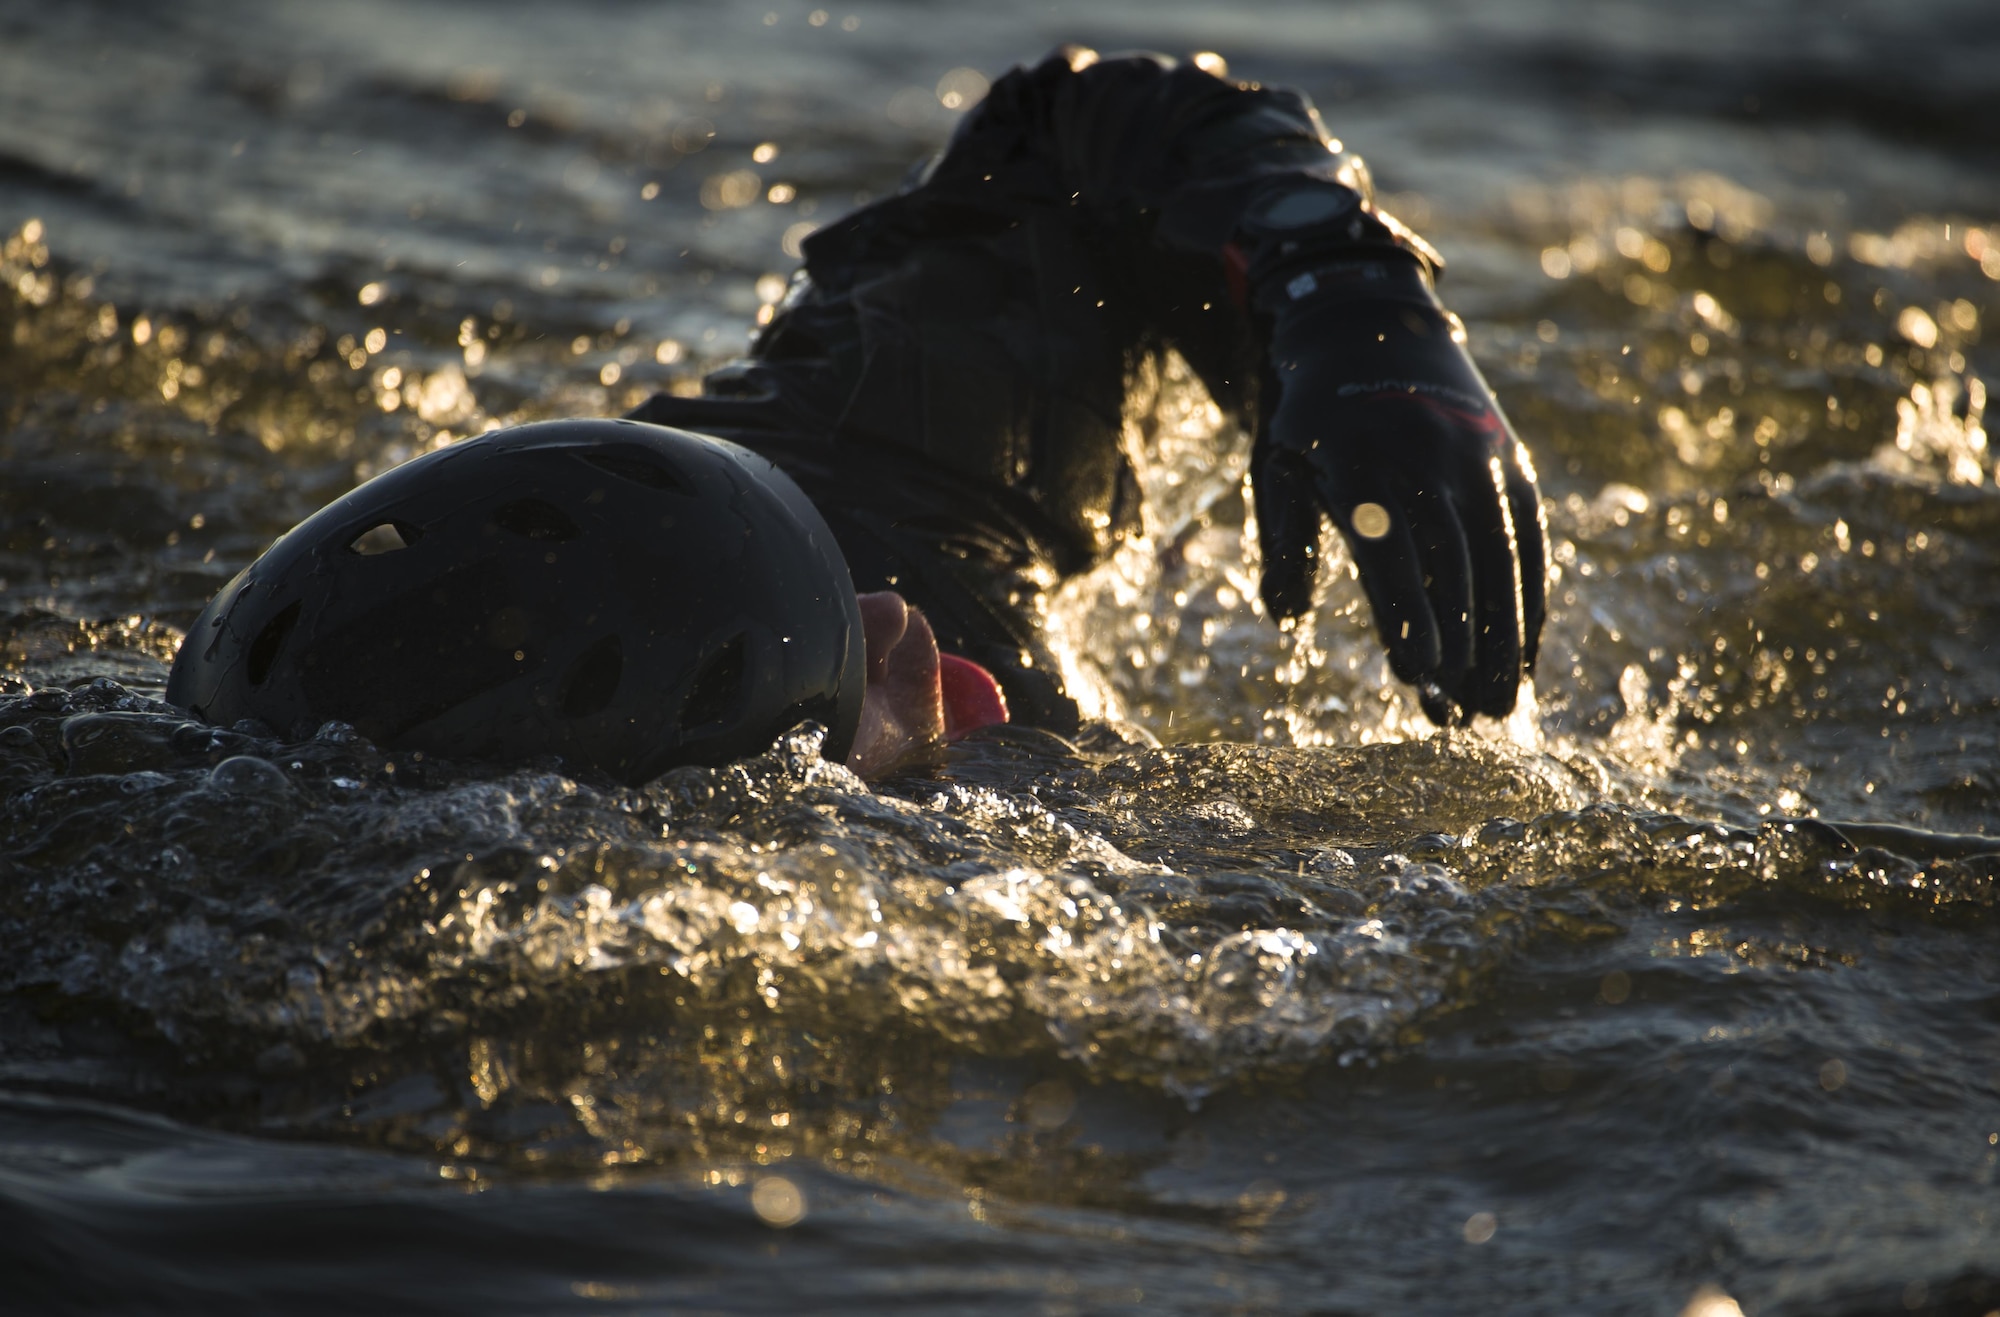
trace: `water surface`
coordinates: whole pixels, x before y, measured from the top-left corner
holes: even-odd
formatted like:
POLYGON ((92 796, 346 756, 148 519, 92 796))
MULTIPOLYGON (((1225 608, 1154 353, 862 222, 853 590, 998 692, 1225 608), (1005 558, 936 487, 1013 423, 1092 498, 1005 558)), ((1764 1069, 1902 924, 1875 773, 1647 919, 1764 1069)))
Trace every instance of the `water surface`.
POLYGON ((1969 1312, 2000 1308, 2000 955, 1993 940, 2000 762, 2000 491, 1984 421, 2000 295, 1999 20, 1980 4, 1122 4, 254 5, 206 1, 0 9, 0 1211, 12 1288, 34 1310, 1236 1311, 1969 1312), (617 412, 739 350, 812 226, 893 189, 996 73, 1061 41, 1225 54, 1237 75, 1301 86, 1450 265, 1444 290, 1541 466, 1559 572, 1535 699, 1506 724, 1436 735, 1386 675, 1354 583, 1335 575, 1311 633, 1283 637, 1258 611, 1238 492, 1242 448, 1172 361, 1134 399, 1130 434, 1155 510, 1148 539, 1055 602, 1048 622, 1099 721, 1078 745, 1009 732, 871 791, 795 735, 755 762, 623 790, 537 766, 413 762, 331 728, 305 743, 195 725, 159 701, 181 626, 278 532, 370 473, 498 423, 617 412))

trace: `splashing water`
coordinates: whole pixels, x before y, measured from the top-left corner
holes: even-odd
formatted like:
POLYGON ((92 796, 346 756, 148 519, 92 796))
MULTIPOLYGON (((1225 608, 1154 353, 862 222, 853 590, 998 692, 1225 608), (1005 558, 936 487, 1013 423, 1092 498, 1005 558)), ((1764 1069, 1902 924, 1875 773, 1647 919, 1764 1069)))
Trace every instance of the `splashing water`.
MULTIPOLYGON (((1386 205, 1440 241, 1475 354, 1538 457, 1553 535, 1552 609, 1534 692, 1509 724, 1434 734, 1385 670, 1358 585, 1332 539, 1316 621, 1283 634, 1260 612, 1246 448, 1171 353, 1143 366, 1125 432, 1149 507, 1145 536, 1045 601, 1049 635, 1094 719, 1078 743, 1002 728, 875 790, 822 759, 807 727, 752 761, 624 789, 543 763, 501 768, 383 752, 337 724, 304 741, 195 724, 157 699, 180 632, 210 593, 296 519, 378 470, 497 424, 623 410, 659 387, 685 391, 782 292, 801 232, 886 189, 1026 40, 958 15, 945 38, 871 10, 758 13, 695 61, 688 17, 591 48, 518 12, 465 36, 422 14, 344 28, 291 11, 232 35, 221 4, 147 21, 198 77, 162 82, 159 132, 220 146, 164 176, 38 72, 83 40, 52 19, 0 58, 0 196, 10 205, 0 271, 0 1193, 72 1206, 93 1249, 24 1239, 10 1258, 34 1295, 177 1294, 205 1266, 264 1296, 300 1294, 324 1236, 261 1272, 220 1240, 352 1204, 329 1238, 366 1241, 373 1220, 452 1241, 421 1275, 388 1267, 378 1285, 511 1305, 711 1305, 717 1274, 750 1306, 849 1305, 1058 1310, 1600 1306, 1602 1293, 1659 1295, 1658 1311, 1984 1311, 1997 1294, 1990 1201, 2000 1070, 1991 928, 2000 770, 2000 477, 1985 426, 2000 259, 2000 199, 1982 182, 1977 41, 1873 42, 1864 77, 1788 9, 1801 63, 1766 65, 1626 13, 1629 40, 1699 71, 1663 90, 1647 60, 1507 8, 1460 16, 1503 60, 1438 34, 1392 38, 1279 7, 1238 71, 1306 86, 1385 183, 1386 205), (1927 165, 1868 86, 1932 107, 1927 165), (1653 106, 1578 128, 1576 104, 1653 106)), ((1193 10, 1112 8, 1113 45, 1217 42, 1193 10)), ((1947 4, 1891 26, 1983 32, 1947 4)))

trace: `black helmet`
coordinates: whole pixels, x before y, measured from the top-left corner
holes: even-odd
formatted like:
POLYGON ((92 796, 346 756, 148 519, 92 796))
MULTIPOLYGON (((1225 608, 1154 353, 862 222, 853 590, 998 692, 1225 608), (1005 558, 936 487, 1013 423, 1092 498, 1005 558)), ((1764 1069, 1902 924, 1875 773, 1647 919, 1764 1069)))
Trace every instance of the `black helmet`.
POLYGON ((487 434, 421 457, 371 480, 297 525, 212 599, 185 639, 168 680, 167 699, 216 724, 251 718, 301 736, 329 719, 349 722, 378 743, 447 755, 517 757, 549 752, 636 784, 683 763, 716 764, 762 751, 786 728, 810 717, 828 725, 827 758, 844 758, 858 723, 865 676, 863 628, 845 559, 819 513, 790 479, 767 460, 734 444, 631 420, 543 422, 487 434))

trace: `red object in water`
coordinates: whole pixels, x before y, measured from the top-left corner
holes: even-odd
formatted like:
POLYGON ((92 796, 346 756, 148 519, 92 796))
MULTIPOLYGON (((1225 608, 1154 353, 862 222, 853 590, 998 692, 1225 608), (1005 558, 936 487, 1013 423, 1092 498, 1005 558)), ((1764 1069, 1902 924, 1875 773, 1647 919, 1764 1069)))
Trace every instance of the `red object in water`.
POLYGON ((966 658, 946 653, 939 653, 939 675, 947 740, 955 740, 982 727, 1009 722, 1009 713, 1004 695, 994 677, 982 666, 966 658))

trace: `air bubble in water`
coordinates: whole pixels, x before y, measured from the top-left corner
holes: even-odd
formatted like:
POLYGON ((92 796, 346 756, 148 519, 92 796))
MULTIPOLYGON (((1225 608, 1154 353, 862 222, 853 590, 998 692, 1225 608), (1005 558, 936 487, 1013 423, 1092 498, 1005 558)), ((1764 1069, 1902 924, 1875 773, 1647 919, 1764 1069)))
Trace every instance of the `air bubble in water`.
POLYGON ((289 790, 289 782, 282 770, 268 760, 247 755, 229 757, 216 765, 209 775, 210 785, 233 794, 267 796, 281 794, 289 790))

